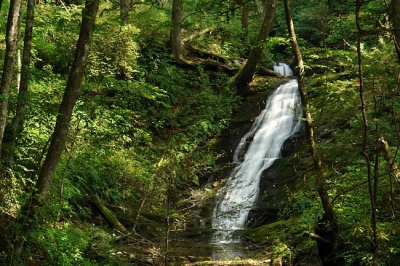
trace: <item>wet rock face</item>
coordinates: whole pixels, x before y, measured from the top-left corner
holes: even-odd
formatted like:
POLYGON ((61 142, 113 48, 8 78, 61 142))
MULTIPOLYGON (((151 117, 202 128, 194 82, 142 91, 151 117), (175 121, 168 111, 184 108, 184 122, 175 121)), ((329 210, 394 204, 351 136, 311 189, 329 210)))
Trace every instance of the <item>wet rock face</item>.
MULTIPOLYGON (((273 222, 277 220, 279 211, 283 209, 287 203, 287 196, 290 190, 294 188, 298 178, 294 169, 298 162, 292 156, 303 142, 302 133, 305 130, 300 130, 300 132, 286 141, 281 152, 282 159, 277 160, 269 169, 265 170, 260 182, 260 191, 256 206, 249 214, 248 223, 248 227, 254 227, 273 222)), ((220 168, 205 182, 212 182, 228 178, 234 167, 231 165, 234 152, 241 139, 250 129, 255 119, 264 108, 267 100, 276 87, 288 80, 261 81, 264 84, 268 84, 268 88, 261 90, 257 93, 246 98, 240 108, 234 116, 230 126, 222 135, 217 149, 221 151, 223 155, 219 160, 218 164, 220 168)), ((247 142, 251 142, 250 138, 247 142)))
POLYGON ((249 214, 247 225, 249 227, 256 227, 277 221, 279 212, 288 204, 288 193, 295 188, 296 185, 299 178, 296 173, 295 168, 298 168, 300 161, 292 156, 303 143, 303 139, 301 133, 287 140, 284 145, 281 152, 282 158, 278 160, 269 168, 265 170, 260 181, 260 190, 258 199, 256 205, 249 214))
MULTIPOLYGON (((241 139, 250 129, 256 118, 264 108, 269 97, 278 86, 288 81, 287 79, 265 78, 256 78, 253 82, 251 89, 255 93, 245 98, 239 109, 233 114, 231 123, 228 129, 224 130, 220 138, 219 145, 215 148, 225 154, 218 160, 219 165, 226 163, 232 162, 233 154, 241 139)), ((248 142, 252 142, 250 138, 248 142)))

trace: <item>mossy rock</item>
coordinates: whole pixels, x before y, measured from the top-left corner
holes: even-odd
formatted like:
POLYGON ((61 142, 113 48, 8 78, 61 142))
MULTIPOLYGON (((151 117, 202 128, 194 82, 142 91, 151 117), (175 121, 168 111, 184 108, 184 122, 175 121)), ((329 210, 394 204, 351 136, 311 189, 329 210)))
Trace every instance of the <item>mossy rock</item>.
POLYGON ((303 262, 307 265, 319 265, 316 243, 305 235, 301 226, 300 227, 301 216, 294 216, 286 220, 281 220, 255 228, 245 230, 244 236, 246 240, 255 244, 265 246, 270 254, 274 257, 281 257, 293 262, 295 261, 301 264, 303 262))
POLYGON ((298 217, 293 217, 286 220, 281 220, 265 225, 259 227, 246 230, 245 234, 245 238, 251 242, 257 244, 263 245, 268 244, 272 244, 277 240, 281 241, 291 239, 295 235, 299 234, 296 229, 297 227, 298 217))

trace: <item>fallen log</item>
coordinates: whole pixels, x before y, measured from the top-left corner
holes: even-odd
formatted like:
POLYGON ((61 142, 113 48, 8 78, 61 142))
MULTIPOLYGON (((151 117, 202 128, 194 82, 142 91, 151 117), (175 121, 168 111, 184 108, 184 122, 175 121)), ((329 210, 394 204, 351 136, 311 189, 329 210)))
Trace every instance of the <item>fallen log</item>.
POLYGON ((204 60, 200 60, 199 59, 198 64, 204 67, 204 69, 214 71, 220 71, 232 76, 238 71, 238 68, 232 68, 232 67, 225 64, 223 64, 218 61, 211 59, 206 59, 204 60))
POLYGON ((215 60, 228 65, 231 64, 231 60, 228 58, 216 53, 208 51, 192 45, 190 45, 189 48, 192 53, 198 55, 198 56, 207 58, 215 60))
POLYGON ((182 39, 182 43, 184 44, 192 41, 197 38, 198 38, 203 35, 211 32, 212 30, 211 28, 207 28, 196 32, 189 36, 182 39))
POLYGON ((279 73, 275 71, 264 67, 258 66, 256 72, 258 75, 263 76, 267 76, 274 77, 283 78, 286 76, 284 76, 279 73))
POLYGON ((202 67, 206 70, 213 71, 220 71, 232 76, 237 72, 238 68, 233 68, 222 63, 218 61, 210 59, 200 59, 199 58, 192 60, 184 59, 176 60, 175 62, 178 66, 190 69, 195 69, 198 67, 202 67))
MULTIPOLYGON (((208 62, 205 64, 209 64, 210 69, 212 65, 216 65, 216 62, 219 62, 221 64, 219 68, 216 67, 216 69, 219 69, 233 76, 241 67, 245 62, 245 60, 241 58, 229 58, 213 52, 208 51, 192 45, 190 45, 189 48, 192 53, 200 57, 205 58, 204 62, 208 62)), ((263 76, 267 76, 281 78, 286 77, 279 73, 267 68, 258 65, 257 70, 257 74, 263 76)), ((215 70, 214 68, 210 70, 215 70)))
POLYGON ((122 223, 121 223, 113 212, 105 206, 105 205, 97 195, 93 193, 89 193, 91 194, 90 196, 97 209, 98 209, 100 213, 106 221, 118 231, 124 234, 129 234, 128 230, 126 229, 122 223))
POLYGON ((321 236, 314 233, 309 233, 308 236, 311 239, 316 241, 320 241, 324 243, 329 244, 330 242, 330 241, 326 239, 321 236))

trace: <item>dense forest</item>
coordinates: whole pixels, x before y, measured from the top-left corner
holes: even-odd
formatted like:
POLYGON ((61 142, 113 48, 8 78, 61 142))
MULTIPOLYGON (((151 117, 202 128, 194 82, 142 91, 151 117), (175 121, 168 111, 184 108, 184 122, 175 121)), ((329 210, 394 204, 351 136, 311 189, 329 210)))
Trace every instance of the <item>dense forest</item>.
MULTIPOLYGON (((0 265, 400 265, 400 89, 400 0, 192 0, 105 0, 0 0, 0 197, 0 265), (228 228, 215 226, 223 195, 230 185, 234 195, 246 189, 230 181, 240 170, 236 166, 246 164, 253 143, 257 142, 256 127, 264 123, 259 119, 277 114, 275 107, 287 101, 276 94, 293 84, 291 97, 299 97, 297 108, 292 102, 285 114, 292 119, 287 136, 281 134, 269 141, 278 153, 259 156, 262 164, 257 173, 260 177, 249 196, 255 200, 244 215, 243 226, 230 225, 239 241, 214 240, 217 232, 228 228), (283 66, 288 72, 278 71, 283 66)), ((273 127, 265 127, 263 135, 272 134, 273 127)), ((266 152, 262 145, 254 144, 257 152, 266 152)), ((238 204, 239 213, 246 208, 238 204)))

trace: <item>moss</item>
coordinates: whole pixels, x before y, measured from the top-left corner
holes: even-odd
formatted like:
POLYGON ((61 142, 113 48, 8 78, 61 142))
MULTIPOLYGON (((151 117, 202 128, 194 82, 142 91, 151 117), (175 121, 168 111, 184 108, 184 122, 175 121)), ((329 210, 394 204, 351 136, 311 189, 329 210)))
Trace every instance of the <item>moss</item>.
POLYGON ((296 229, 296 225, 299 217, 293 217, 287 220, 280 220, 270 224, 265 225, 252 229, 248 229, 245 234, 245 237, 252 242, 256 244, 260 244, 262 245, 267 244, 271 244, 278 240, 283 240, 290 239, 294 235, 298 233, 296 229))
POLYGON ((286 220, 280 220, 270 224, 265 225, 252 229, 245 230, 245 238, 249 241, 257 245, 261 245, 265 246, 272 257, 278 258, 282 258, 287 262, 299 261, 299 260, 313 264, 317 261, 317 254, 315 241, 312 240, 306 236, 303 231, 303 228, 300 223, 302 222, 302 215, 298 216, 294 216, 286 220))

